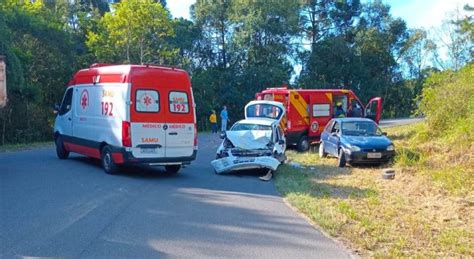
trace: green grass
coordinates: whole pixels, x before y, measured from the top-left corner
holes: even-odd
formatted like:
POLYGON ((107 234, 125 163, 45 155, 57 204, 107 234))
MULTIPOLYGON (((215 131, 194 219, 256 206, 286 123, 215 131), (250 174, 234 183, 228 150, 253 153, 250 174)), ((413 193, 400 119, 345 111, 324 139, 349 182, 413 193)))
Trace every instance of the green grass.
POLYGON ((54 143, 50 141, 48 142, 38 142, 28 143, 14 144, 0 145, 0 152, 11 152, 23 150, 27 150, 41 148, 51 146, 55 145, 54 144, 54 143))
POLYGON ((354 167, 338 168, 336 158, 319 158, 316 154, 287 151, 289 159, 302 165, 304 168, 295 168, 291 163, 281 166, 275 176, 275 184, 287 201, 325 230, 329 234, 344 241, 363 257, 474 257, 474 193, 472 182, 474 176, 471 158, 465 158, 457 147, 451 147, 449 156, 440 151, 448 148, 441 142, 423 140, 425 132, 421 131, 424 125, 420 124, 386 129, 389 135, 394 141, 398 152, 394 164, 378 167, 354 167), (381 176, 381 170, 389 166, 396 170, 395 180, 384 180, 381 176), (454 161, 452 157, 462 156, 454 161))

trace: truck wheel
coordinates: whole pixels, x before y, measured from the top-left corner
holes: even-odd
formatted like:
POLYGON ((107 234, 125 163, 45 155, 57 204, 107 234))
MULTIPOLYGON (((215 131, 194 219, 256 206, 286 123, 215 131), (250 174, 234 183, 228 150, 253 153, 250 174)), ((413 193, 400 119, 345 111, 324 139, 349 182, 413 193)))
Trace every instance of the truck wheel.
POLYGON ((310 146, 309 141, 307 136, 302 136, 299 140, 297 144, 298 151, 303 152, 308 151, 310 146))
POLYGON ((322 158, 326 157, 327 155, 327 154, 324 150, 324 143, 321 141, 319 145, 319 157, 322 158))
POLYGON ((346 163, 346 160, 344 152, 342 149, 342 147, 339 151, 338 160, 338 166, 341 167, 345 167, 346 163))
POLYGON ((67 151, 64 147, 64 143, 62 138, 60 134, 56 139, 55 141, 57 157, 62 160, 65 159, 67 159, 69 155, 69 151, 67 151))
POLYGON ((102 167, 103 165, 104 171, 108 174, 114 174, 118 173, 119 169, 118 165, 114 163, 113 159, 111 149, 109 146, 105 146, 102 150, 101 157, 102 167))
POLYGON ((175 174, 179 172, 178 171, 181 169, 181 165, 167 165, 166 167, 165 165, 166 172, 171 174, 175 174))

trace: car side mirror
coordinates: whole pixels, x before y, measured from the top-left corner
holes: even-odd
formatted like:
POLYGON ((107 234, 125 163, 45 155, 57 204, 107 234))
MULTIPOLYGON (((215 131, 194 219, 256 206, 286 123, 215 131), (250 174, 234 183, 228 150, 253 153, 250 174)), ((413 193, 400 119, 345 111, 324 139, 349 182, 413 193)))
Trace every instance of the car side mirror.
POLYGON ((53 113, 55 114, 59 113, 60 108, 59 104, 55 104, 53 109, 53 113))
POLYGON ((221 139, 225 139, 226 135, 225 131, 224 133, 223 131, 220 135, 220 136, 221 139))
POLYGON ((278 144, 282 145, 285 144, 285 140, 281 139, 278 141, 278 144))
POLYGON ((336 137, 337 136, 337 132, 333 132, 332 131, 331 136, 336 137))

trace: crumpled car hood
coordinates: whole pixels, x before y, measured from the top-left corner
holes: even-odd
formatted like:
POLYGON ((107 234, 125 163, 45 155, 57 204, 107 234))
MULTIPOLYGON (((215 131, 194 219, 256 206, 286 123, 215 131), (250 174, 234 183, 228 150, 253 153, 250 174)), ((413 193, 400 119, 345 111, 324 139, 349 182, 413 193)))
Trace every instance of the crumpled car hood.
POLYGON ((270 142, 271 138, 272 130, 254 130, 252 131, 227 131, 226 136, 232 143, 236 147, 244 149, 260 149, 267 148, 267 144, 270 142))

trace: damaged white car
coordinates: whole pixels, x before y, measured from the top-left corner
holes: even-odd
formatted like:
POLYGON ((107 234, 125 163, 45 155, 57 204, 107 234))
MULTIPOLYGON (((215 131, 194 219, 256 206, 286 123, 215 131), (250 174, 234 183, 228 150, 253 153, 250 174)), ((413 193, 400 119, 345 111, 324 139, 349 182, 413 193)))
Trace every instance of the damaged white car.
POLYGON ((275 171, 280 164, 286 160, 285 152, 286 144, 284 132, 280 126, 281 119, 284 117, 285 109, 281 103, 272 101, 252 101, 245 106, 245 119, 237 122, 227 131, 223 135, 223 140, 217 150, 216 159, 211 162, 217 174, 225 173, 237 170, 254 169, 264 168, 275 171))

